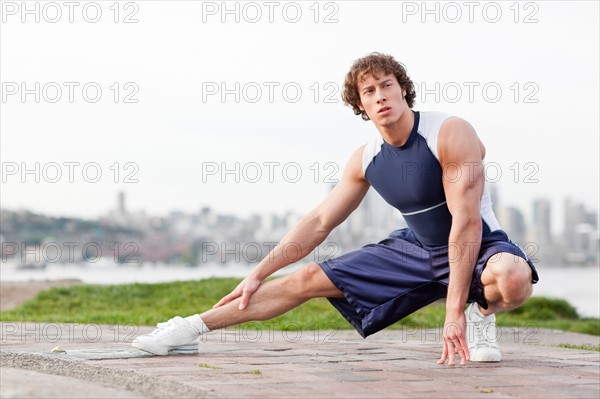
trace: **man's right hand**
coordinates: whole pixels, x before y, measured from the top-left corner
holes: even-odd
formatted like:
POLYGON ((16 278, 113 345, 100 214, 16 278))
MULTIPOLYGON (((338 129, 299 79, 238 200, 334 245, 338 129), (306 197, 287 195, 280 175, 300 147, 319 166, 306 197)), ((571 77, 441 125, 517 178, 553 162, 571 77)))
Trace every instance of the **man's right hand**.
POLYGON ((249 300, 251 296, 258 288, 261 285, 262 281, 250 275, 245 278, 232 292, 222 298, 218 303, 213 306, 213 309, 224 305, 241 296, 239 307, 239 311, 245 309, 248 304, 249 300))

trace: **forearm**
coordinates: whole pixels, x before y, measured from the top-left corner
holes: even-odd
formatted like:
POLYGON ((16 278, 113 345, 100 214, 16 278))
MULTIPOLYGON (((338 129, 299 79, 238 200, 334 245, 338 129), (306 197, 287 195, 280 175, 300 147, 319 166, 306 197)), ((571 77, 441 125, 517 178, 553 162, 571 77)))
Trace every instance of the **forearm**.
POLYGON ((446 312, 462 312, 465 304, 468 298, 474 267, 476 263, 481 245, 482 223, 480 217, 454 218, 449 238, 449 256, 450 272, 448 292, 446 302, 446 312))
POLYGON ((283 238, 256 267, 251 273, 256 279, 263 280, 278 270, 305 257, 316 247, 325 240, 332 230, 324 227, 318 218, 311 212, 301 219, 283 238))

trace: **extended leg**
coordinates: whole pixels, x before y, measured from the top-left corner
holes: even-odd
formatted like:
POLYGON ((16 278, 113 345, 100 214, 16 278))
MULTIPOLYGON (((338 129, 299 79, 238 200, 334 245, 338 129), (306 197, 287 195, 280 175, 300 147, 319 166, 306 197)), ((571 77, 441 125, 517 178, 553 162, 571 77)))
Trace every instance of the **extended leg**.
POLYGON ((198 353, 199 335, 208 330, 218 329, 249 321, 260 320, 266 320, 282 314, 300 305, 311 298, 322 297, 343 297, 343 295, 333 284, 317 264, 310 264, 289 275, 268 282, 261 286, 251 297, 247 307, 243 311, 238 308, 240 297, 220 307, 202 313, 200 319, 196 314, 185 319, 178 316, 164 323, 159 323, 154 331, 136 338, 132 343, 134 347, 158 355, 166 355, 172 353, 198 353), (194 318, 198 318, 198 325, 195 324, 194 318))
POLYGON ((219 329, 249 321, 256 321, 272 319, 300 305, 310 299, 320 297, 342 298, 343 294, 335 286, 317 264, 309 264, 293 273, 265 283, 253 294, 246 309, 242 310, 238 309, 240 297, 218 308, 209 310, 201 314, 201 318, 210 330, 219 329))

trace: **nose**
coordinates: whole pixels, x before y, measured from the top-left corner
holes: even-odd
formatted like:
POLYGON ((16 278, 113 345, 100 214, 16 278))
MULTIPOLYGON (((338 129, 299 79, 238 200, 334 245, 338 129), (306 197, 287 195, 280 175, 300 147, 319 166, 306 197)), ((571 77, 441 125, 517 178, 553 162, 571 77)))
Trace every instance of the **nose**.
POLYGON ((378 91, 377 94, 377 103, 379 104, 383 104, 386 100, 386 98, 381 91, 378 91))

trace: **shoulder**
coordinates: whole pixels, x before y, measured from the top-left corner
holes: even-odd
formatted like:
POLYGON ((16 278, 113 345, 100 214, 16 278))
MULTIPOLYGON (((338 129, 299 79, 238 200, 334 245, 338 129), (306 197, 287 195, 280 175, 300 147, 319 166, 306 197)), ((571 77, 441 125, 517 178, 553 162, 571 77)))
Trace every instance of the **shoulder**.
POLYGON ((463 137, 476 137, 475 131, 472 125, 467 121, 459 117, 454 116, 450 116, 442 123, 440 127, 439 138, 440 141, 447 141, 453 139, 457 139, 463 137))
POLYGON ((418 127, 417 131, 420 136, 424 138, 429 148, 435 157, 439 160, 439 150, 438 139, 442 127, 448 119, 454 118, 453 116, 442 112, 432 111, 420 111, 419 114, 418 127))
POLYGON ((485 153, 485 149, 483 145, 480 141, 474 128, 469 122, 461 118, 453 116, 445 120, 440 128, 438 140, 438 151, 441 157, 445 155, 462 153, 465 151, 479 151, 482 159, 485 153))
POLYGON ((441 127, 449 118, 453 118, 453 116, 442 112, 432 111, 419 111, 419 118, 418 133, 427 138, 435 138, 439 133, 441 127))
POLYGON ((364 171, 366 168, 364 167, 365 153, 366 153, 370 143, 365 143, 357 148, 352 154, 349 159, 346 165, 345 169, 345 173, 359 179, 364 179, 364 171))

